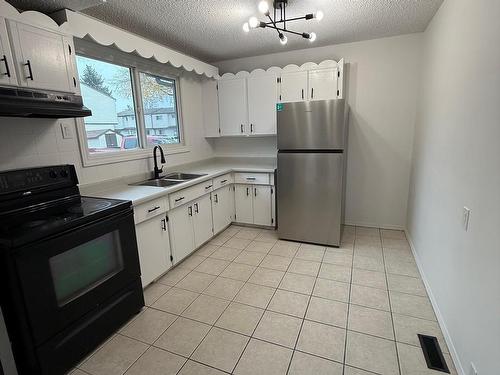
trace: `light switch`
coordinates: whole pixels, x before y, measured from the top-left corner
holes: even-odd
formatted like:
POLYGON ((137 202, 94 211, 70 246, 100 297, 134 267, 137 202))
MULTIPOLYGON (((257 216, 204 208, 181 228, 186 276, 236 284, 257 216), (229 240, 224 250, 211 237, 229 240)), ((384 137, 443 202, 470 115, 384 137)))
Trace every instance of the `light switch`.
POLYGON ((70 125, 65 123, 60 123, 61 130, 63 139, 72 139, 73 137, 73 135, 72 130, 70 125))

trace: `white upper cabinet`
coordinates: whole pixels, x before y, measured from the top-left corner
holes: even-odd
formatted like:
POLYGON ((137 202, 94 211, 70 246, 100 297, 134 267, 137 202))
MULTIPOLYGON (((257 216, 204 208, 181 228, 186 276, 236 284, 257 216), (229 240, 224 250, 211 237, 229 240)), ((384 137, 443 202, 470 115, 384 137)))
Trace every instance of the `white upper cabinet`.
POLYGON ((295 72, 285 72, 281 74, 280 81, 280 102, 296 102, 306 100, 308 99, 308 71, 297 71, 295 72))
POLYGON ((13 48, 13 52, 19 84, 33 88, 69 92, 77 92, 77 86, 76 78, 73 73, 73 65, 71 61, 71 55, 73 48, 71 43, 71 39, 53 31, 46 30, 21 23, 8 20, 7 24, 11 38, 13 48))
POLYGON ((337 75, 338 70, 336 69, 309 70, 309 79, 308 83, 309 91, 309 100, 320 100, 337 99, 337 75))
POLYGON ((9 43, 8 35, 6 27, 5 20, 0 17, 0 84, 11 85, 17 85, 17 81, 14 62, 13 61, 9 43))
POLYGON ((205 132, 205 137, 219 137, 220 133, 219 124, 218 95, 217 90, 217 80, 206 80, 202 82, 202 108, 204 116, 203 117, 205 132))
POLYGON ((247 135, 261 135, 276 134, 276 124, 277 118, 276 114, 277 92, 277 77, 275 74, 267 73, 266 74, 250 76, 247 80, 248 90, 248 120, 249 126, 247 130, 247 135))
POLYGON ((247 101, 246 78, 234 78, 236 79, 220 80, 218 84, 219 109, 220 119, 220 131, 222 136, 226 136, 245 135, 247 124, 247 101))

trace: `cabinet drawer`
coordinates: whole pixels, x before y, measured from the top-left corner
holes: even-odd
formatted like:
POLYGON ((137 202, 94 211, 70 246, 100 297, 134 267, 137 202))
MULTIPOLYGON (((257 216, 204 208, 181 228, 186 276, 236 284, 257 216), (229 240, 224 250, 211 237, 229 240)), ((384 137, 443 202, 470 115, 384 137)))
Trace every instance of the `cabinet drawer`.
POLYGON ((233 183, 233 177, 231 173, 230 173, 220 176, 213 179, 214 190, 227 185, 233 183))
POLYGON ((134 218, 136 225, 146 220, 161 214, 165 213, 169 209, 169 205, 166 197, 164 198, 160 198, 147 202, 134 207, 134 218))
POLYGON ((208 180, 203 183, 198 184, 193 186, 176 192, 169 195, 170 208, 176 207, 180 206, 201 196, 212 191, 213 189, 213 180, 208 180))
POLYGON ((270 180, 269 179, 269 174, 267 173, 235 173, 234 183, 257 184, 269 184, 270 180))

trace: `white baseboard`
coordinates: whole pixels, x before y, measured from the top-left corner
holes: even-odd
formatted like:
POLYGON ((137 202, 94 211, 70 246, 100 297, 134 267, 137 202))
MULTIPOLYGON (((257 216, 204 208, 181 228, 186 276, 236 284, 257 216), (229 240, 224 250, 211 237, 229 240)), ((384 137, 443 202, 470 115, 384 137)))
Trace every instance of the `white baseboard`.
POLYGON ((417 264, 421 277, 430 300, 436 315, 438 322, 440 326, 454 364, 457 371, 458 375, 466 375, 460 360, 452 339, 447 328, 444 318, 441 313, 436 300, 434 296, 431 288, 425 275, 423 267, 413 242, 410 233, 406 227, 404 230, 412 252, 417 264))
POLYGON ((394 230, 405 230, 405 227, 400 225, 385 224, 371 223, 367 222, 351 221, 347 220, 343 223, 346 225, 355 226, 369 227, 385 229, 394 230))

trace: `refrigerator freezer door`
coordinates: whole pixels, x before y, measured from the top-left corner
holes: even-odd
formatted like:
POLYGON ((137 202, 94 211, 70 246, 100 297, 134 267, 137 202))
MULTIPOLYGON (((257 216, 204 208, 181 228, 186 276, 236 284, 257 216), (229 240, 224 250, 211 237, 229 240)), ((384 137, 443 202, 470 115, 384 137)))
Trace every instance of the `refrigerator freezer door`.
POLYGON ((277 208, 278 212, 278 234, 280 238, 298 241, 315 243, 333 246, 340 246, 340 236, 342 199, 343 153, 324 153, 278 152, 277 188, 278 196, 277 208))
POLYGON ((278 150, 313 150, 317 149, 328 150, 343 150, 345 139, 345 99, 337 99, 335 100, 313 101, 286 103, 281 104, 277 114, 277 123, 278 145, 278 150))

